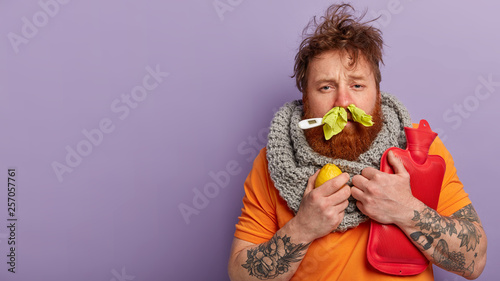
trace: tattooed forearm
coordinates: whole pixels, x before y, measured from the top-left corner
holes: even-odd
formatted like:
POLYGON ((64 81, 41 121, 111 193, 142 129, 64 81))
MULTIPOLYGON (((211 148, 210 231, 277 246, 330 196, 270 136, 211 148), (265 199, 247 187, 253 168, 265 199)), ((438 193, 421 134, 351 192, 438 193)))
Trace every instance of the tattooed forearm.
POLYGON ((466 261, 464 253, 460 252, 450 252, 447 242, 441 238, 438 243, 436 247, 432 256, 434 258, 434 262, 442 268, 450 271, 459 272, 465 277, 471 276, 474 271, 474 267, 475 263, 473 260, 466 268, 466 261))
POLYGON ((447 270, 461 273, 464 277, 471 276, 474 272, 475 260, 477 257, 477 253, 472 254, 471 251, 475 251, 482 237, 481 233, 476 225, 480 225, 479 218, 471 204, 454 213, 451 217, 445 217, 440 215, 434 210, 427 206, 422 212, 414 211, 414 216, 412 220, 416 222, 414 226, 420 230, 410 234, 411 239, 424 250, 430 250, 434 244, 432 258, 434 263, 447 270), (450 249, 449 243, 456 245, 450 249), (455 239, 457 243, 451 243, 455 239))
POLYGON ((450 236, 457 233, 454 220, 449 218, 440 216, 436 211, 428 207, 427 207, 421 212, 414 211, 414 217, 412 220, 418 222, 414 225, 420 228, 420 230, 429 232, 433 236, 438 237, 442 234, 449 234, 450 236))
POLYGON ((262 280, 267 279, 271 279, 287 272, 291 264, 300 261, 305 254, 306 250, 310 243, 308 244, 295 244, 290 242, 290 238, 286 235, 282 237, 275 235, 267 242, 260 245, 256 248, 250 249, 247 252, 247 262, 241 266, 247 269, 250 275, 262 280))

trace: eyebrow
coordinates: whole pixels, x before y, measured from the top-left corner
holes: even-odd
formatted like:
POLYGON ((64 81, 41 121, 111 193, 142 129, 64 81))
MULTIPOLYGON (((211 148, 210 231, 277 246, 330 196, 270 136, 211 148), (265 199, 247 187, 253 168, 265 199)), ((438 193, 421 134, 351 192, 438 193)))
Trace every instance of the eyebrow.
MULTIPOLYGON (((317 84, 315 85, 321 84, 327 82, 333 83, 337 83, 337 80, 332 78, 322 78, 324 79, 320 79, 316 81, 315 80, 313 84, 317 84)), ((351 80, 362 80, 362 81, 366 80, 366 77, 362 75, 348 75, 348 78, 351 80)))
POLYGON ((315 80, 313 84, 318 85, 326 82, 328 83, 332 83, 336 84, 338 82, 334 79, 330 79, 326 78, 324 79, 320 79, 316 81, 315 80))
POLYGON ((365 76, 361 75, 349 75, 348 77, 353 80, 364 80, 366 79, 365 76))

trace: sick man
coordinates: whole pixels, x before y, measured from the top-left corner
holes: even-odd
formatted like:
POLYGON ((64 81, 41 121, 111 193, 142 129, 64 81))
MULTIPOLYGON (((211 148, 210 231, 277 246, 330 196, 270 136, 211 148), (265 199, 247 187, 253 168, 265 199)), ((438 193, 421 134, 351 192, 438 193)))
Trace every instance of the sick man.
POLYGON ((245 191, 242 212, 236 227, 228 268, 231 280, 394 280, 404 278, 408 280, 433 280, 433 271, 430 265, 419 274, 403 277, 384 273, 374 268, 366 259, 371 220, 384 224, 393 224, 399 228, 430 263, 469 279, 476 279, 483 271, 486 261, 487 239, 479 218, 457 175, 451 155, 437 137, 431 145, 429 154, 442 156, 446 165, 437 208, 430 208, 411 194, 410 176, 400 159, 394 153, 388 153, 388 162, 395 174, 384 173, 379 170, 382 154, 390 147, 407 148, 404 127, 412 127, 411 119, 405 107, 395 97, 380 91, 382 52, 383 43, 380 31, 362 20, 363 16, 355 17, 353 8, 348 4, 330 6, 323 18, 312 20, 305 31, 305 37, 295 58, 294 75, 298 89, 302 92, 302 100, 287 103, 276 113, 271 123, 267 145, 256 158, 244 185, 245 191), (296 125, 303 119, 320 118, 335 108, 347 113, 346 121, 333 136, 326 137, 324 128, 318 127, 303 130, 296 125), (335 163, 345 172, 314 189, 314 183, 320 167, 328 163, 335 163), (356 121, 354 112, 348 109, 351 104, 373 117, 373 126, 366 126, 356 121))

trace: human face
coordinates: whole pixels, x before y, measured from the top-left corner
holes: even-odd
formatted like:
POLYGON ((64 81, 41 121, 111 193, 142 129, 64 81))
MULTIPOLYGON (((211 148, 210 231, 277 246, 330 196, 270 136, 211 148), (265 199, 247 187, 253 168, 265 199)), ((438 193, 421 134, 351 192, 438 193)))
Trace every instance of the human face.
POLYGON ((323 129, 318 127, 305 130, 304 134, 311 148, 318 153, 327 157, 344 159, 354 161, 363 153, 367 151, 382 128, 383 120, 380 101, 381 97, 378 92, 373 74, 368 65, 361 57, 355 68, 347 66, 349 61, 347 56, 341 57, 338 52, 326 52, 311 62, 308 84, 308 92, 303 96, 304 108, 303 119, 321 117, 332 108, 338 106, 346 107, 353 103, 373 117, 374 126, 366 127, 358 123, 353 123, 350 113, 347 109, 348 122, 344 130, 327 141, 324 137, 323 129))
MULTIPOLYGON (((351 104, 355 104, 358 108, 362 109, 368 114, 373 114, 375 109, 378 93, 376 85, 375 78, 370 66, 362 55, 358 56, 357 64, 352 66, 348 65, 351 61, 347 53, 335 50, 322 53, 311 61, 308 69, 307 86, 305 95, 307 95, 309 115, 316 118, 321 118, 331 109, 338 106, 346 108, 351 104)), ((353 126, 352 118, 348 110, 348 122, 346 126, 348 130, 353 126)))

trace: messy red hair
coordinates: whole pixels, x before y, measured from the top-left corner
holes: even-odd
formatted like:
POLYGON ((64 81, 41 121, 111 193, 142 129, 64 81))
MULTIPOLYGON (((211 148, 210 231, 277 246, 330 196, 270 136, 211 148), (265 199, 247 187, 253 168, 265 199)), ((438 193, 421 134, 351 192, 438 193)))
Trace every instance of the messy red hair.
POLYGON ((297 88, 304 94, 306 93, 307 83, 308 66, 313 58, 326 51, 337 50, 347 53, 351 59, 350 66, 355 66, 359 56, 361 54, 371 66, 375 79, 378 92, 381 79, 381 75, 379 67, 379 63, 383 63, 382 55, 383 49, 382 31, 368 24, 372 21, 364 22, 360 22, 367 12, 358 17, 353 16, 355 10, 350 4, 333 4, 327 10, 325 16, 321 17, 318 23, 315 16, 305 28, 303 32, 304 39, 300 45, 299 50, 295 57, 294 74, 297 88))

